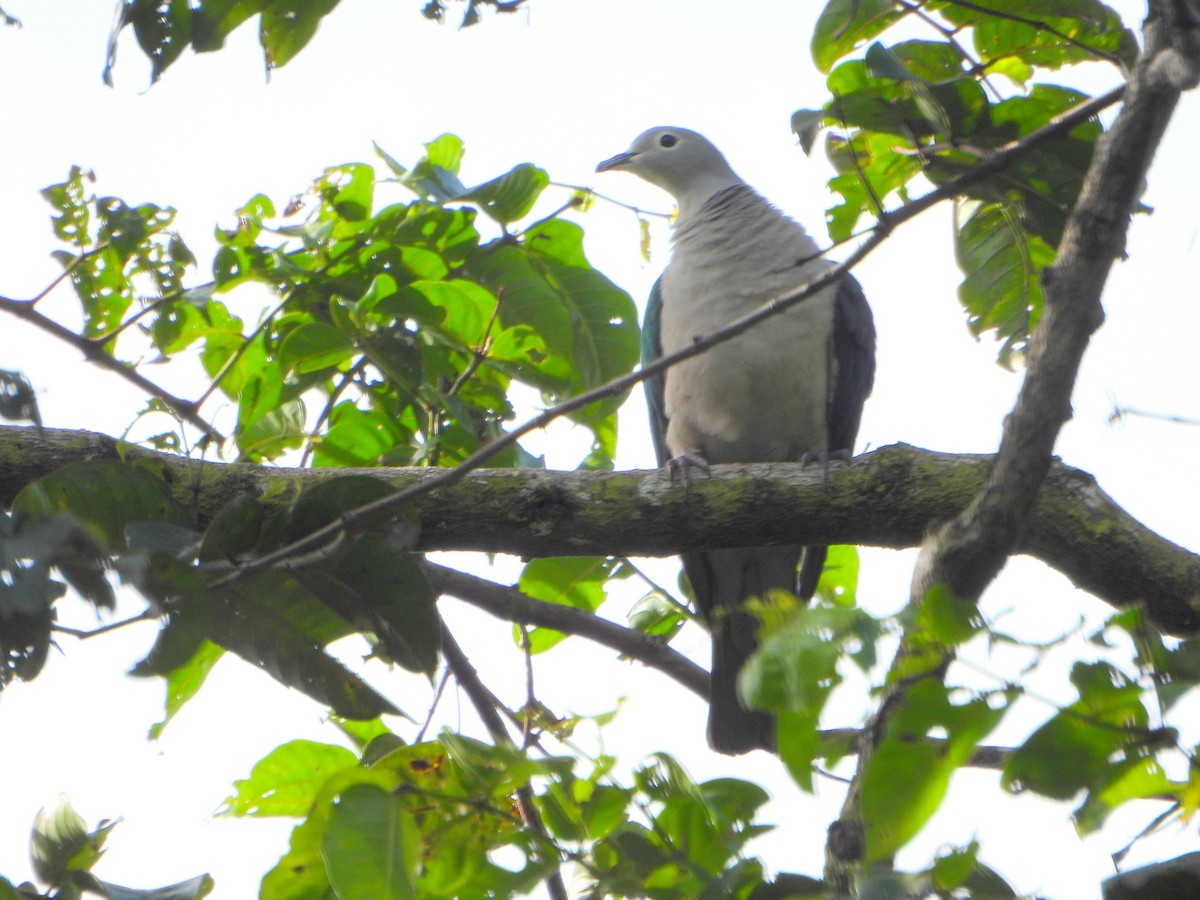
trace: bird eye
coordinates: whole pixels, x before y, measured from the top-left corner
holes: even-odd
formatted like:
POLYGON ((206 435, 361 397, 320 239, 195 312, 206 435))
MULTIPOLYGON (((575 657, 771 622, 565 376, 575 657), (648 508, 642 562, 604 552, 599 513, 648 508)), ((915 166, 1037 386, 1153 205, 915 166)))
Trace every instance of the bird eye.
POLYGON ((669 134, 664 134, 659 138, 659 145, 665 148, 670 148, 676 145, 678 141, 677 135, 669 134))

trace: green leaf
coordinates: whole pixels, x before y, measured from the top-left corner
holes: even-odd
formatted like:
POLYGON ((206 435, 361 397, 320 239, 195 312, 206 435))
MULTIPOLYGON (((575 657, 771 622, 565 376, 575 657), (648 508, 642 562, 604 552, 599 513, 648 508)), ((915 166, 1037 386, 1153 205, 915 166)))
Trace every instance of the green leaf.
POLYGON ((239 494, 219 509, 213 516, 204 536, 198 555, 201 562, 236 559, 249 552, 257 546, 266 516, 264 505, 256 497, 246 494, 239 494))
POLYGON ((450 172, 458 173, 464 154, 464 145, 461 139, 455 135, 447 133, 424 145, 426 149, 426 159, 429 164, 450 172))
POLYGON ((1008 704, 1004 702, 994 709, 987 698, 977 698, 960 705, 951 703, 947 687, 931 679, 923 679, 911 687, 889 721, 886 734, 873 755, 862 781, 862 810, 868 863, 889 857, 916 835, 941 804, 954 771, 968 761, 976 745, 998 724, 1008 704), (932 739, 944 731, 944 739, 932 739))
POLYGON ((947 891, 959 888, 977 868, 978 841, 972 841, 968 846, 960 848, 952 848, 947 852, 939 854, 935 861, 932 871, 934 885, 940 890, 947 891))
POLYGON ((794 609, 784 624, 767 633, 759 649, 742 668, 738 678, 740 692, 749 706, 774 712, 777 716, 777 740, 780 756, 792 777, 803 790, 813 791, 812 764, 819 751, 818 727, 822 710, 831 692, 842 681, 837 669, 844 641, 858 640, 851 624, 862 615, 856 610, 812 607, 794 609))
POLYGON ((1152 757, 1133 757, 1114 765, 1091 787, 1083 804, 1072 815, 1077 832, 1082 836, 1093 834, 1103 827, 1110 813, 1118 807, 1132 800, 1156 798, 1162 799, 1180 796, 1182 786, 1171 781, 1158 761, 1152 757))
POLYGON ((127 0, 124 14, 132 25, 139 45, 152 64, 151 83, 156 82, 161 75, 182 53, 191 38, 193 12, 189 0, 127 0))
MULTIPOLYGON (((632 299, 589 264, 582 250, 582 230, 575 224, 556 219, 540 224, 529 232, 523 245, 499 244, 484 247, 472 258, 471 267, 497 296, 503 296, 499 316, 504 327, 527 325, 543 340, 550 355, 533 370, 523 367, 512 374, 532 381, 554 396, 583 391, 632 370, 639 356, 639 333, 632 299)), ((571 416, 576 421, 602 428, 624 397, 598 403, 571 416)))
POLYGON ((340 0, 267 0, 262 10, 259 38, 268 70, 283 66, 305 47, 315 34, 321 19, 336 7, 340 0))
POLYGON ((164 623, 148 656, 133 667, 129 674, 136 676, 165 675, 191 662, 206 641, 215 610, 199 568, 164 554, 154 554, 149 556, 125 557, 118 563, 124 579, 130 582, 160 610, 165 614, 164 623))
POLYGON ((90 835, 82 817, 75 811, 66 795, 60 795, 53 808, 39 810, 34 823, 31 841, 31 858, 35 874, 40 881, 53 885, 61 884, 71 871, 87 871, 99 859, 104 838, 112 824, 90 835))
POLYGON ((73 462, 52 474, 31 483, 21 490, 13 502, 12 511, 21 519, 43 518, 57 512, 71 512, 89 525, 95 534, 110 547, 117 549, 124 547, 126 528, 133 523, 144 520, 158 520, 184 526, 190 525, 190 518, 174 498, 169 481, 170 470, 150 462, 128 463, 112 460, 73 462))
POLYGON ((423 843, 416 821, 406 808, 406 799, 384 791, 372 785, 355 785, 343 792, 335 802, 322 845, 322 850, 331 885, 340 900, 404 900, 417 897, 415 882, 421 862, 423 843))
POLYGON ((680 630, 688 618, 678 605, 663 594, 657 591, 652 591, 640 599, 629 612, 628 619, 630 627, 641 632, 658 636, 668 640, 680 630))
POLYGON ((312 322, 304 324, 289 332, 279 349, 279 361, 285 375, 296 373, 311 373, 337 366, 351 358, 357 352, 352 342, 340 329, 324 323, 312 322))
POLYGON ((259 895, 266 900, 277 898, 325 900, 332 895, 323 852, 323 843, 330 824, 335 799, 342 793, 359 784, 374 785, 385 791, 392 792, 411 779, 421 779, 421 785, 444 793, 447 786, 438 779, 440 747, 434 743, 398 749, 370 768, 354 766, 334 771, 328 775, 315 796, 305 819, 292 831, 288 851, 274 868, 264 876, 259 895))
POLYGON ((328 168, 316 185, 317 190, 342 219, 353 222, 362 221, 370 216, 373 205, 373 194, 375 181, 373 168, 365 164, 357 163, 328 168))
POLYGON ((1002 343, 999 358, 1001 363, 1010 367, 1015 354, 1023 350, 1040 316, 1045 301, 1040 279, 1042 271, 1054 260, 1054 249, 1021 226, 1014 209, 1009 204, 963 201, 956 208, 955 248, 959 266, 965 277, 959 288, 959 299, 968 314, 968 326, 976 336, 993 329, 1002 343))
POLYGON ((467 191, 457 176, 464 151, 463 141, 453 134, 443 134, 430 143, 425 144, 426 154, 404 179, 404 183, 421 196, 428 197, 439 204, 456 199, 467 191))
POLYGON ((464 790, 493 799, 507 798, 514 790, 527 786, 534 777, 560 777, 571 770, 574 761, 568 757, 533 759, 524 751, 514 746, 486 744, 463 735, 446 731, 438 738, 455 764, 457 777, 464 790))
POLYGON ((208 875, 201 875, 187 881, 161 888, 147 889, 133 889, 105 882, 91 876, 89 888, 101 893, 105 900, 197 900, 209 895, 215 886, 214 880, 208 875))
POLYGON ((550 180, 549 176, 544 170, 526 162, 516 167, 504 175, 469 190, 458 198, 478 203, 489 216, 502 225, 506 225, 527 215, 550 180))
POLYGON ((158 739, 168 723, 183 706, 199 692, 212 668, 224 653, 224 649, 206 640, 188 662, 169 673, 166 678, 165 718, 151 727, 148 737, 152 740, 158 739))
POLYGON ((366 533, 328 561, 294 572, 297 579, 341 616, 360 629, 374 632, 379 642, 375 653, 410 670, 431 675, 436 671, 441 643, 441 627, 435 604, 435 596, 418 565, 406 550, 404 543, 391 536, 366 533))
POLYGON ((401 714, 396 707, 322 649, 328 642, 352 632, 351 626, 320 603, 293 577, 281 571, 269 570, 221 590, 220 598, 225 607, 214 615, 210 632, 210 639, 262 669, 283 684, 296 689, 348 719, 372 719, 383 713, 401 714))
POLYGON ((819 598, 831 604, 847 608, 855 606, 860 567, 858 548, 848 545, 832 545, 827 548, 826 560, 817 589, 819 598))
POLYGON ((330 416, 328 429, 316 445, 313 457, 313 466, 360 467, 407 464, 417 449, 410 446, 414 434, 392 415, 382 410, 361 410, 352 402, 346 402, 338 405, 330 416), (405 454, 396 458, 395 453, 405 454))
POLYGON ((498 301, 490 291, 476 283, 465 279, 453 279, 449 281, 415 281, 401 293, 417 292, 428 304, 442 313, 441 328, 468 349, 482 345, 493 316, 498 306, 498 301))
MULTIPOLYGON (((51 217, 54 233, 63 241, 82 250, 89 245, 90 206, 85 181, 91 183, 95 181, 95 174, 78 166, 71 166, 67 181, 49 186, 41 191, 42 195, 58 214, 51 217)), ((72 254, 65 254, 64 265, 74 264, 76 259, 72 254)))
POLYGON ((916 614, 916 626, 924 634, 944 648, 952 648, 964 643, 983 629, 984 623, 977 604, 958 600, 944 585, 935 585, 928 590, 922 599, 916 614))
POLYGON ((0 417, 11 420, 28 420, 39 426, 42 424, 33 386, 20 372, 0 370, 0 417))
POLYGON ((254 765, 249 777, 234 782, 235 793, 226 799, 222 813, 235 816, 287 816, 299 818, 307 814, 323 786, 334 773, 358 766, 358 756, 341 746, 305 740, 294 740, 278 746, 254 765))
POLYGON ((13 512, 22 529, 39 522, 44 530, 40 539, 48 555, 40 557, 58 569, 66 581, 88 601, 108 610, 115 606, 115 597, 106 575, 107 562, 106 549, 117 550, 124 546, 126 529, 137 521, 152 520, 186 525, 188 517, 175 500, 164 477, 170 471, 150 462, 130 464, 117 461, 90 461, 71 464, 49 476, 26 485, 13 501, 13 512))
POLYGON ((1140 687, 1107 663, 1078 663, 1073 667, 1071 678, 1080 692, 1080 699, 1058 713, 1034 732, 1011 756, 1005 766, 1002 777, 1003 787, 1014 792, 1029 790, 1056 799, 1069 800, 1082 790, 1108 785, 1117 755, 1146 736, 1138 734, 1138 729, 1147 729, 1148 714, 1142 702, 1140 687), (1064 759, 1072 760, 1070 766, 1061 765, 1064 759))
POLYGON ((936 3, 942 15, 954 25, 973 27, 975 49, 984 60, 1007 57, 1016 57, 1031 65, 1047 69, 1057 69, 1067 65, 1096 61, 1106 57, 1126 67, 1131 67, 1137 57, 1136 39, 1114 11, 1096 0, 1061 0, 1043 3, 1032 0, 985 0, 967 7, 954 3, 936 3))
POLYGON ((269 0, 205 0, 194 10, 192 29, 192 41, 194 50, 198 53, 215 51, 223 47, 226 38, 233 30, 262 9, 269 0))
MULTIPOLYGON (((518 583, 518 589, 529 597, 546 602, 569 606, 594 614, 605 600, 605 583, 615 564, 613 560, 602 557, 554 557, 531 560, 524 568, 518 583)), ((531 652, 540 653, 552 647, 566 636, 553 629, 535 627, 527 631, 531 652)))
POLYGON ((891 0, 831 0, 825 6, 815 26, 811 46, 813 60, 820 71, 828 73, 836 61, 884 31, 905 15, 891 0))

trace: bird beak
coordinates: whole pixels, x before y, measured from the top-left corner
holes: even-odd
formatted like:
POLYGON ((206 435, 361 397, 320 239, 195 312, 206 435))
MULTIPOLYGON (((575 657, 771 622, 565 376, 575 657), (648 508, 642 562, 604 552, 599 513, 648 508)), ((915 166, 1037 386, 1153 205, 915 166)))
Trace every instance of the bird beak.
POLYGON ((631 152, 624 152, 610 158, 598 164, 596 168, 596 172, 603 172, 621 168, 630 163, 638 154, 631 152))

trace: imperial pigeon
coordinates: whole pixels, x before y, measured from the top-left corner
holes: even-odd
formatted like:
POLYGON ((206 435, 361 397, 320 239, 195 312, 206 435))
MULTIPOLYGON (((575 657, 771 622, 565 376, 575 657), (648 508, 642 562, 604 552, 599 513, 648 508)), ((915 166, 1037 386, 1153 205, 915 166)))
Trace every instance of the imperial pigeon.
MULTIPOLYGON (((875 331, 871 312, 856 279, 846 276, 811 297, 645 382, 656 456, 674 472, 719 463, 826 460, 851 454, 874 375, 875 331)), ((643 363, 676 351, 815 277, 829 266, 806 231, 744 183, 713 144, 696 132, 676 127, 655 127, 638 136, 629 149, 599 164, 597 171, 628 171, 668 191, 677 202, 670 263, 652 289, 643 329, 643 363)), ((745 707, 737 687, 737 674, 757 646, 757 620, 746 611, 746 601, 776 588, 792 591, 807 602, 814 593, 825 562, 826 547, 774 546, 684 553, 681 558, 699 610, 713 636, 708 740, 713 749, 726 755, 776 747, 773 717, 745 707)))

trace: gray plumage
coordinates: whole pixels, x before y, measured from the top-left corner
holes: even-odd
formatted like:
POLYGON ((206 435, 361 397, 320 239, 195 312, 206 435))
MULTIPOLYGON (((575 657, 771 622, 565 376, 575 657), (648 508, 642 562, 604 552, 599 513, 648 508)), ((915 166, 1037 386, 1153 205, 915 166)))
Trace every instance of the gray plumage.
MULTIPOLYGON (((665 377, 646 382, 658 462, 713 463, 820 460, 852 451, 865 398, 870 392, 874 371, 874 329, 870 311, 856 282, 849 276, 775 317, 666 371, 665 377)), ((817 276, 829 263, 817 256, 818 246, 801 226, 778 211, 737 176, 716 148, 699 134, 682 128, 658 127, 641 134, 628 151, 600 164, 597 171, 628 170, 669 191, 679 203, 670 263, 652 292, 643 341, 645 360, 673 352, 817 276)), ((745 708, 737 691, 737 674, 757 645, 757 621, 744 611, 745 600, 781 587, 809 600, 815 590, 825 558, 825 547, 780 546, 684 553, 683 566, 714 640, 708 742, 721 753, 774 748, 774 722, 771 716, 745 708)))

